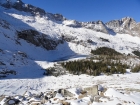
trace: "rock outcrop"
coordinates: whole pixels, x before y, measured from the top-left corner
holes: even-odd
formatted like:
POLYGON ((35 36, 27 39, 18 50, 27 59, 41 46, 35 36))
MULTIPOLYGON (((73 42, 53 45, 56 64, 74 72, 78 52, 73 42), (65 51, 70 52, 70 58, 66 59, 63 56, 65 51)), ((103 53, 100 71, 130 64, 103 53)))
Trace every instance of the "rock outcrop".
POLYGON ((108 28, 106 26, 102 21, 98 21, 86 22, 79 22, 75 20, 67 20, 63 22, 64 25, 75 28, 81 28, 81 27, 93 30, 99 32, 107 33, 108 35, 109 31, 108 33, 108 28))
POLYGON ((53 19, 57 21, 63 21, 67 19, 62 15, 60 14, 52 14, 53 19))
POLYGON ((119 20, 113 20, 109 22, 106 23, 106 25, 108 28, 113 30, 114 32, 123 34, 127 34, 140 36, 140 23, 136 23, 136 21, 132 18, 128 17, 124 17, 126 18, 123 18, 119 20))
POLYGON ((48 37, 47 36, 47 35, 39 33, 40 32, 30 29, 32 30, 26 30, 19 32, 17 32, 18 36, 19 39, 23 39, 30 43, 34 44, 34 45, 42 47, 46 49, 47 50, 54 50, 57 46, 58 44, 62 43, 62 40, 58 40, 54 41, 54 40, 48 37))
POLYGON ((10 25, 7 21, 0 19, 0 27, 2 27, 6 29, 10 29, 10 25))
POLYGON ((36 7, 32 5, 23 3, 21 0, 0 0, 0 5, 2 5, 4 7, 8 8, 12 8, 16 9, 20 11, 29 12, 34 15, 37 15, 42 16, 46 14, 46 12, 42 9, 38 7, 36 7))
POLYGON ((98 95, 98 87, 99 86, 95 85, 91 87, 88 87, 84 88, 84 91, 87 91, 87 95, 92 95, 93 96, 98 95))
POLYGON ((82 23, 82 26, 88 29, 91 29, 96 31, 99 32, 107 33, 108 35, 109 31, 108 33, 108 29, 105 24, 101 21, 95 21, 97 22, 92 22, 82 23))

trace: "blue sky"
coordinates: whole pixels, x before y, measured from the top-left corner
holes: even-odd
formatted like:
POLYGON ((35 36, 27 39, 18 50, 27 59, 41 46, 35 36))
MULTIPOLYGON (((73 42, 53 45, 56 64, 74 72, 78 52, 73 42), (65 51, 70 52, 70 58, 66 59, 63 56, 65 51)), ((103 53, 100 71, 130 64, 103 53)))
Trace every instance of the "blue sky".
POLYGON ((61 14, 68 19, 72 19, 80 21, 85 21, 83 22, 89 21, 93 21, 102 20, 103 22, 107 22, 111 20, 118 19, 120 19, 127 16, 134 18, 137 22, 140 22, 140 0, 22 0, 23 2, 37 6, 43 9, 47 12, 54 13, 59 13, 61 14))

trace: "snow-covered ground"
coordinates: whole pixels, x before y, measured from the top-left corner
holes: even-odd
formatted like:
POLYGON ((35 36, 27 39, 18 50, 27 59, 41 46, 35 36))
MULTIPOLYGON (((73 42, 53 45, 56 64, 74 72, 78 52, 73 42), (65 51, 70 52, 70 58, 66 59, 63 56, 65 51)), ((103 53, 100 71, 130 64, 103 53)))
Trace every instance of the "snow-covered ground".
MULTIPOLYGON (((123 75, 121 74, 117 75, 105 76, 97 76, 97 77, 85 75, 78 75, 80 76, 74 75, 65 75, 57 77, 51 76, 47 76, 39 78, 31 79, 19 79, 21 78, 15 79, 4 79, 0 80, 0 92, 2 96, 2 94, 9 95, 22 95, 27 91, 32 93, 36 93, 48 91, 52 89, 57 90, 63 88, 72 89, 74 92, 74 88, 89 87, 93 85, 99 84, 103 86, 105 88, 107 88, 107 90, 104 94, 104 95, 109 97, 110 99, 110 100, 103 98, 99 99, 103 102, 97 103, 98 102, 93 102, 93 105, 115 105, 119 103, 126 105, 133 105, 134 102, 136 104, 134 105, 139 105, 140 103, 140 73, 128 73, 123 75)), ((86 103, 82 105, 86 105, 88 103, 86 103)), ((74 105, 76 104, 71 104, 74 105)))

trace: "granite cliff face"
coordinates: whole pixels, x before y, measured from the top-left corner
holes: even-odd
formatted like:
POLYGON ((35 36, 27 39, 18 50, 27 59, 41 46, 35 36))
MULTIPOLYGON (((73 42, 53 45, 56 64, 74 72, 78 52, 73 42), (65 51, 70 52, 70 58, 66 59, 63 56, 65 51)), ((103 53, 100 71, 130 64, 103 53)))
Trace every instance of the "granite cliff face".
POLYGON ((132 35, 136 36, 140 36, 140 23, 136 23, 136 21, 134 19, 129 17, 124 17, 126 18, 123 18, 119 20, 113 20, 109 22, 106 23, 106 26, 114 31, 114 32, 123 34, 123 33, 132 35))

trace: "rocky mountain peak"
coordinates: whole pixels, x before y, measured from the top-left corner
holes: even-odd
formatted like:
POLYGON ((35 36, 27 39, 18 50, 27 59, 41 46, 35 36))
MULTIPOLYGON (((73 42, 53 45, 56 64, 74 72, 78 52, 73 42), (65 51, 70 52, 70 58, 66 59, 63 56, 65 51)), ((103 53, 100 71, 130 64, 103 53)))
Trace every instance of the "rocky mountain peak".
POLYGON ((133 18, 129 17, 125 17, 121 19, 123 22, 126 21, 135 21, 133 18))
POLYGON ((107 27, 106 26, 102 21, 98 20, 99 21, 94 21, 83 23, 82 24, 83 27, 94 30, 100 32, 107 33, 108 34, 109 33, 107 27))
POLYGON ((21 0, 0 0, 0 5, 6 8, 10 8, 8 9, 12 8, 16 9, 20 11, 29 12, 34 15, 40 15, 41 16, 46 14, 46 13, 43 9, 36 7, 32 5, 23 3, 21 0))
POLYGON ((99 20, 95 23, 100 24, 105 24, 100 20, 99 20))
POLYGON ((53 14, 54 19, 57 21, 63 21, 67 19, 61 14, 56 13, 58 14, 53 14))
POLYGON ((108 28, 113 30, 114 32, 118 33, 122 33, 134 35, 140 35, 140 32, 139 34, 138 29, 136 21, 132 18, 130 17, 125 17, 119 20, 113 20, 106 23, 106 25, 108 28), (135 31, 136 32, 133 31, 134 29, 135 31), (137 29, 135 29, 136 27, 137 29))
POLYGON ((128 30, 129 29, 130 30, 134 27, 136 26, 136 22, 133 18, 127 17, 126 18, 122 18, 123 25, 122 26, 123 28, 128 30))

